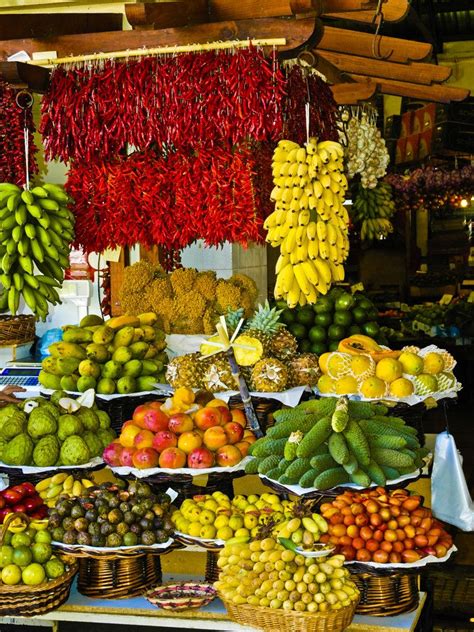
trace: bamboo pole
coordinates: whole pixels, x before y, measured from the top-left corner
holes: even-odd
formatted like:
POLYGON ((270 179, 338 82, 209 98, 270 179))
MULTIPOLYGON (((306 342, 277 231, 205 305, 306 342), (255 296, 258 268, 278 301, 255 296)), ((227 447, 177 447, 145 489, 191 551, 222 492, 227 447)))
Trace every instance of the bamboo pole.
POLYGON ((271 46, 286 46, 286 38, 268 38, 264 39, 234 40, 218 42, 212 42, 204 44, 194 44, 174 46, 167 46, 145 49, 141 49, 117 51, 113 51, 105 53, 98 53, 58 58, 32 60, 27 62, 29 65, 46 66, 79 63, 83 62, 148 56, 165 55, 169 55, 190 52, 197 52, 213 50, 222 50, 240 48, 244 48, 252 45, 256 47, 271 46))

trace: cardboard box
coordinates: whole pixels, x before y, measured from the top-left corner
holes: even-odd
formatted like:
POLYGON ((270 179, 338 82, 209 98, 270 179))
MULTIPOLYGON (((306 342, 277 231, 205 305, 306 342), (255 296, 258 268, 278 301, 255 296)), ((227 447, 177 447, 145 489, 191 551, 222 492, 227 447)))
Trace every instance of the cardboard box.
POLYGON ((407 138, 400 138, 397 142, 395 152, 395 164, 401 164, 405 162, 406 142, 407 138))
POLYGON ((413 119, 414 111, 408 111, 403 114, 401 118, 401 127, 400 138, 405 138, 411 135, 412 131, 413 119))
POLYGON ((406 138, 405 157, 405 162, 409 162, 414 161, 418 159, 418 154, 420 135, 418 134, 413 134, 406 138))
POLYGON ((422 159, 431 154, 433 132, 433 128, 429 128, 419 134, 418 159, 422 159))

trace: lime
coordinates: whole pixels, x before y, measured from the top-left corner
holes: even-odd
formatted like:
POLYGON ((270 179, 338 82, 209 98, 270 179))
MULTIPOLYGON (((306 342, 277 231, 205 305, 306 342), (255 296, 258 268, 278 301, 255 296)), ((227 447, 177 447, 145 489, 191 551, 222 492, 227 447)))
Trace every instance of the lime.
POLYGON ((345 337, 345 331, 344 327, 341 326, 336 324, 332 324, 328 329, 328 335, 329 339, 338 341, 345 337))
POLYGON ((364 323, 361 327, 363 333, 368 336, 373 337, 377 336, 378 335, 380 330, 379 325, 375 322, 373 321, 369 321, 371 322, 364 323))
POLYGON ((336 310, 350 310, 354 305, 354 301, 353 296, 345 292, 336 297, 335 306, 336 310))
POLYGON ((363 323, 367 321, 368 320, 367 315, 367 313, 362 307, 358 306, 352 310, 352 314, 354 322, 357 323, 363 323))
POLYGON ((291 333, 298 339, 302 339, 306 338, 307 332, 306 327, 298 322, 296 322, 291 324, 288 328, 290 332, 291 333))
POLYGON ((32 553, 34 562, 42 564, 46 563, 51 557, 52 553, 52 548, 50 544, 46 543, 35 543, 32 547, 32 553))
POLYGON ((305 307, 298 311, 296 315, 296 321, 301 324, 308 326, 312 325, 314 320, 314 313, 312 307, 305 307))
POLYGON ((322 342, 313 342, 315 343, 311 344, 310 351, 312 353, 316 353, 314 354, 320 355, 326 352, 327 351, 327 347, 326 343, 322 342))
POLYGON ((348 330, 348 335, 350 336, 363 333, 362 332, 361 328, 359 325, 353 324, 355 325, 351 325, 348 330))
POLYGON ((360 307, 366 311, 367 311, 373 308, 374 306, 372 302, 368 299, 365 297, 364 297, 359 301, 358 306, 360 307))
POLYGON ((319 313, 321 314, 316 314, 314 317, 314 323, 315 325, 319 325, 323 327, 327 327, 332 324, 332 314, 330 313, 319 313))
POLYGON ((309 340, 313 343, 319 342, 323 342, 326 338, 327 334, 326 329, 318 325, 314 325, 309 331, 309 335, 308 333, 309 340))
POLYGON ((328 296, 324 297, 319 297, 313 307, 314 312, 317 314, 329 313, 333 311, 333 303, 328 296))
POLYGON ((15 548, 21 547, 23 546, 28 547, 31 545, 32 539, 26 532, 22 532, 20 533, 14 534, 11 540, 11 545, 15 548))
POLYGON ((44 568, 40 564, 36 563, 32 563, 27 566, 23 569, 22 574, 22 579, 24 584, 31 586, 40 584, 45 581, 46 576, 44 568))
POLYGON ((130 532, 128 532, 124 534, 123 538, 123 542, 125 546, 133 546, 137 545, 138 541, 138 538, 136 533, 130 532))
POLYGON ((14 551, 13 547, 6 545, 4 545, 0 547, 0 567, 3 568, 11 564, 12 563, 13 551, 14 551))
POLYGON ((46 529, 46 530, 37 531, 35 537, 35 542, 40 543, 47 543, 47 544, 51 543, 52 539, 50 532, 46 529))
POLYGON ((311 349, 312 345, 310 341, 306 339, 299 341, 299 351, 302 353, 306 353, 311 351, 311 349))
POLYGON ((330 352, 337 351, 338 349, 339 341, 332 341, 328 346, 329 353, 330 352))
POLYGON ((336 310, 333 317, 333 323, 336 325, 340 325, 345 327, 350 325, 352 322, 352 315, 350 311, 346 311, 336 310))
POLYGON ((55 557, 47 561, 45 567, 46 576, 51 579, 57 578, 64 574, 65 570, 65 567, 62 561, 55 557))
POLYGON ((13 564, 9 564, 2 570, 1 577, 2 582, 7 585, 15 585, 21 582, 22 576, 21 569, 17 565, 13 564))
POLYGON ((7 530, 4 534, 3 537, 3 544, 7 545, 11 544, 11 542, 13 535, 10 531, 7 530))
POLYGON ((295 311, 288 308, 285 309, 284 309, 279 318, 280 321, 288 325, 288 324, 295 322, 295 311))
POLYGON ((378 319, 378 310, 374 307, 368 310, 367 311, 367 320, 374 321, 378 319))
POLYGON ((19 566, 26 566, 31 563, 32 559, 32 552, 28 547, 24 546, 19 547, 14 549, 13 553, 12 558, 13 563, 19 566))
POLYGON ((36 534, 36 530, 33 528, 31 527, 22 532, 26 534, 30 537, 31 541, 34 541, 36 534))

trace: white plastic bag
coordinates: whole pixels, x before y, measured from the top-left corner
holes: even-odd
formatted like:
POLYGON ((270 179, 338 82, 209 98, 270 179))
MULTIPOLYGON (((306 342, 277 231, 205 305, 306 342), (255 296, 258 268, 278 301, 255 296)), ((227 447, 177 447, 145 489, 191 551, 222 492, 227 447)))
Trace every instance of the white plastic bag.
POLYGON ((438 435, 436 441, 431 484, 432 494, 432 512, 436 518, 455 526, 464 531, 474 531, 474 504, 469 493, 462 467, 461 458, 458 452, 453 436, 446 431, 438 435))

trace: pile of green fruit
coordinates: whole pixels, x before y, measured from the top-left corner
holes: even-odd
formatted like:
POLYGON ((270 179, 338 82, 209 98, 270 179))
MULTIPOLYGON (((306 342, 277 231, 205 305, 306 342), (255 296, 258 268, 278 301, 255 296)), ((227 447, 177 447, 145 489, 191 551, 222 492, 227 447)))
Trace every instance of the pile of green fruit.
POLYGON ((106 482, 97 487, 89 488, 86 493, 76 498, 60 497, 49 517, 49 525, 54 541, 70 545, 77 545, 100 547, 110 547, 163 544, 168 540, 173 529, 168 513, 170 506, 170 498, 165 492, 154 493, 147 483, 139 481, 120 482, 114 483, 106 482))
POLYGON ((39 383, 46 388, 54 390, 59 389, 76 392, 83 392, 92 388, 99 394, 125 394, 141 391, 154 390, 155 384, 165 382, 165 365, 169 359, 164 351, 166 346, 165 333, 155 326, 157 319, 157 315, 151 312, 134 316, 123 316, 112 318, 104 322, 99 316, 89 315, 83 318, 78 326, 65 326, 62 341, 50 345, 48 349, 50 355, 42 361, 42 369, 39 375, 39 383))
POLYGON ((309 400, 292 409, 283 409, 274 413, 276 424, 269 429, 266 435, 250 445, 249 454, 255 458, 246 465, 246 474, 260 474, 285 485, 298 485, 304 488, 329 489, 347 483, 354 483, 365 488, 373 483, 383 487, 386 482, 415 471, 421 467, 427 451, 421 448, 414 428, 406 425, 403 419, 389 416, 387 406, 370 402, 348 401, 346 397, 309 400))
POLYGON ((65 401, 69 402, 64 392, 58 391, 53 394, 50 400, 40 397, 24 400, 18 404, 9 404, 0 410, 0 460, 5 464, 12 466, 35 466, 39 467, 74 466, 90 462, 92 458, 101 456, 105 447, 116 438, 115 432, 110 428, 111 419, 105 411, 77 406, 76 412, 69 412, 59 404, 65 401))
POLYGON ((310 352, 319 355, 328 351, 336 351, 340 340, 355 334, 365 334, 377 340, 379 334, 378 311, 372 302, 361 292, 350 293, 335 285, 325 296, 319 296, 315 304, 289 309, 285 304, 280 307, 286 307, 280 316, 280 320, 298 340, 299 351, 303 353, 310 352))
POLYGON ((8 528, 4 535, 0 553, 1 582, 6 585, 14 585, 23 584, 29 586, 35 586, 60 577, 66 572, 67 568, 61 559, 54 555, 51 544, 52 540, 51 534, 42 521, 34 521, 28 526, 18 518, 20 526, 12 526, 8 528))
POLYGON ((64 270, 69 267, 70 245, 74 237, 74 215, 67 207, 69 199, 61 186, 47 183, 24 191, 14 184, 0 182, 0 281, 5 291, 0 297, 0 311, 8 310, 13 314, 17 313, 21 296, 36 317, 44 320, 49 310, 49 303, 61 303, 56 288, 60 287, 64 277, 64 270), (36 274, 35 267, 42 273, 36 274))

